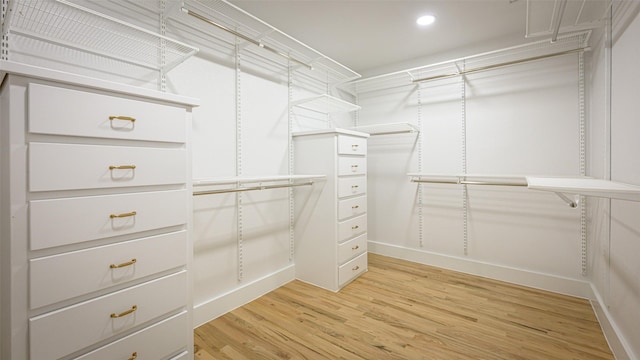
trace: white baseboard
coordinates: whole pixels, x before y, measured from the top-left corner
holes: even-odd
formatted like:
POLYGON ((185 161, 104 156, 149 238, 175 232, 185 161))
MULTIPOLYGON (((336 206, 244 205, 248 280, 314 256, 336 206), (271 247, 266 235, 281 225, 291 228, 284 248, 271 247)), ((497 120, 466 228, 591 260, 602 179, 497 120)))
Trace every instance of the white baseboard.
POLYGON ((368 252, 447 269, 521 285, 587 299, 594 299, 595 295, 589 282, 580 280, 540 273, 467 259, 440 254, 416 249, 402 247, 373 241, 368 241, 368 252))
POLYGON ((595 299, 591 300, 592 306, 608 343, 613 353, 616 360, 638 360, 638 356, 634 355, 627 342, 624 338, 619 335, 621 333, 612 318, 604 303, 603 299, 597 289, 592 285, 593 291, 595 295, 595 299))
POLYGON ((295 279, 295 266, 292 264, 276 272, 242 286, 218 297, 194 306, 193 312, 194 328, 204 324, 222 315, 254 300, 265 294, 278 288, 295 279))

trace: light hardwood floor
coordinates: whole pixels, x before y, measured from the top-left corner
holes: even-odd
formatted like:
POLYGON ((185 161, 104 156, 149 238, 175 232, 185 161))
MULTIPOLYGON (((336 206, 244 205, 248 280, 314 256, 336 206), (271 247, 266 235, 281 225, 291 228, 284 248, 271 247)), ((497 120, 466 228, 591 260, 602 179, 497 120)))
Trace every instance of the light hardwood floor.
POLYGON ((614 359, 588 300, 556 294, 373 254, 369 254, 369 271, 336 294, 298 281, 294 281, 244 306, 195 329, 196 359, 448 359, 614 359))

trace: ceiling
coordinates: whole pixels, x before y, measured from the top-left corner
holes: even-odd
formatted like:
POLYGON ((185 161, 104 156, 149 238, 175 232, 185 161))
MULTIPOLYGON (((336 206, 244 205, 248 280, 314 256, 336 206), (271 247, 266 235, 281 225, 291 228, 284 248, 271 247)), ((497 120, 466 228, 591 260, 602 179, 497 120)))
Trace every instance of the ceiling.
POLYGON ((364 75, 394 71, 425 64, 425 60, 438 61, 465 56, 526 42, 525 36, 526 14, 526 0, 229 0, 235 5, 329 57, 364 75), (417 16, 433 13, 437 19, 433 25, 423 28, 416 25, 417 16))

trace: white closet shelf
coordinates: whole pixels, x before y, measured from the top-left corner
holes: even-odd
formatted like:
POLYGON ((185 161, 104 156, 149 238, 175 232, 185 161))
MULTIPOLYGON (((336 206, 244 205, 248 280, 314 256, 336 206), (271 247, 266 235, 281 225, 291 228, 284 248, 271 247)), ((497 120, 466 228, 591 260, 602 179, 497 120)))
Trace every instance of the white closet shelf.
POLYGON ((635 201, 640 201, 640 186, 599 179, 589 178, 565 178, 543 177, 526 177, 529 189, 588 196, 608 198, 635 201))
POLYGON ((168 71, 197 52, 198 48, 183 43, 134 25, 64 0, 36 1, 20 0, 11 2, 7 14, 9 27, 2 30, 11 34, 39 40, 53 44, 157 70, 168 71))
POLYGON ((372 136, 381 135, 401 134, 406 133, 418 133, 419 131, 418 127, 414 125, 407 122, 400 122, 396 123, 390 123, 370 125, 365 125, 352 128, 352 130, 367 133, 372 136))
POLYGON ((265 182, 275 182, 298 181, 318 180, 325 179, 326 175, 270 175, 266 176, 244 177, 229 177, 205 179, 193 179, 193 187, 237 184, 255 184, 265 182))
POLYGON ((343 100, 326 94, 319 95, 294 101, 289 105, 292 107, 298 107, 326 114, 344 112, 350 112, 359 110, 362 107, 343 100))

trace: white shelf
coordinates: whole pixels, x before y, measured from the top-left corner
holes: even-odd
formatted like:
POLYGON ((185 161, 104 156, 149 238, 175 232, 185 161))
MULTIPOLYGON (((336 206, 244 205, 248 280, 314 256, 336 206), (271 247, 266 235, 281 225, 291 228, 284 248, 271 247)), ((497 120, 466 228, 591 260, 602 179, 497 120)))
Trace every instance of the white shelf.
POLYGON ((339 128, 330 128, 326 129, 322 129, 303 131, 291 133, 293 137, 302 136, 322 135, 327 134, 340 134, 353 136, 364 137, 369 137, 369 134, 352 130, 345 129, 339 128))
POLYGON ((4 30, 11 34, 30 38, 105 57, 157 70, 168 71, 197 52, 198 48, 185 44, 120 20, 63 0, 36 1, 28 0, 9 1, 10 7, 7 13, 9 27, 4 30))
POLYGON ((326 175, 268 175, 270 176, 238 177, 231 177, 207 179, 193 179, 193 187, 206 186, 226 185, 235 184, 254 184, 266 182, 300 181, 325 179, 326 175))
POLYGON ((344 112, 350 112, 359 110, 361 107, 359 106, 335 97, 326 94, 311 97, 294 101, 291 103, 291 107, 298 107, 326 114, 344 112))
POLYGON ((398 123, 392 123, 382 124, 368 125, 360 126, 352 128, 352 130, 367 133, 372 136, 381 135, 401 134, 408 133, 419 133, 418 127, 412 124, 405 122, 398 123))
POLYGON ((527 177, 528 189, 565 193, 588 196, 608 198, 635 201, 640 201, 640 186, 638 186, 599 179, 587 178, 563 178, 541 177, 527 177))

